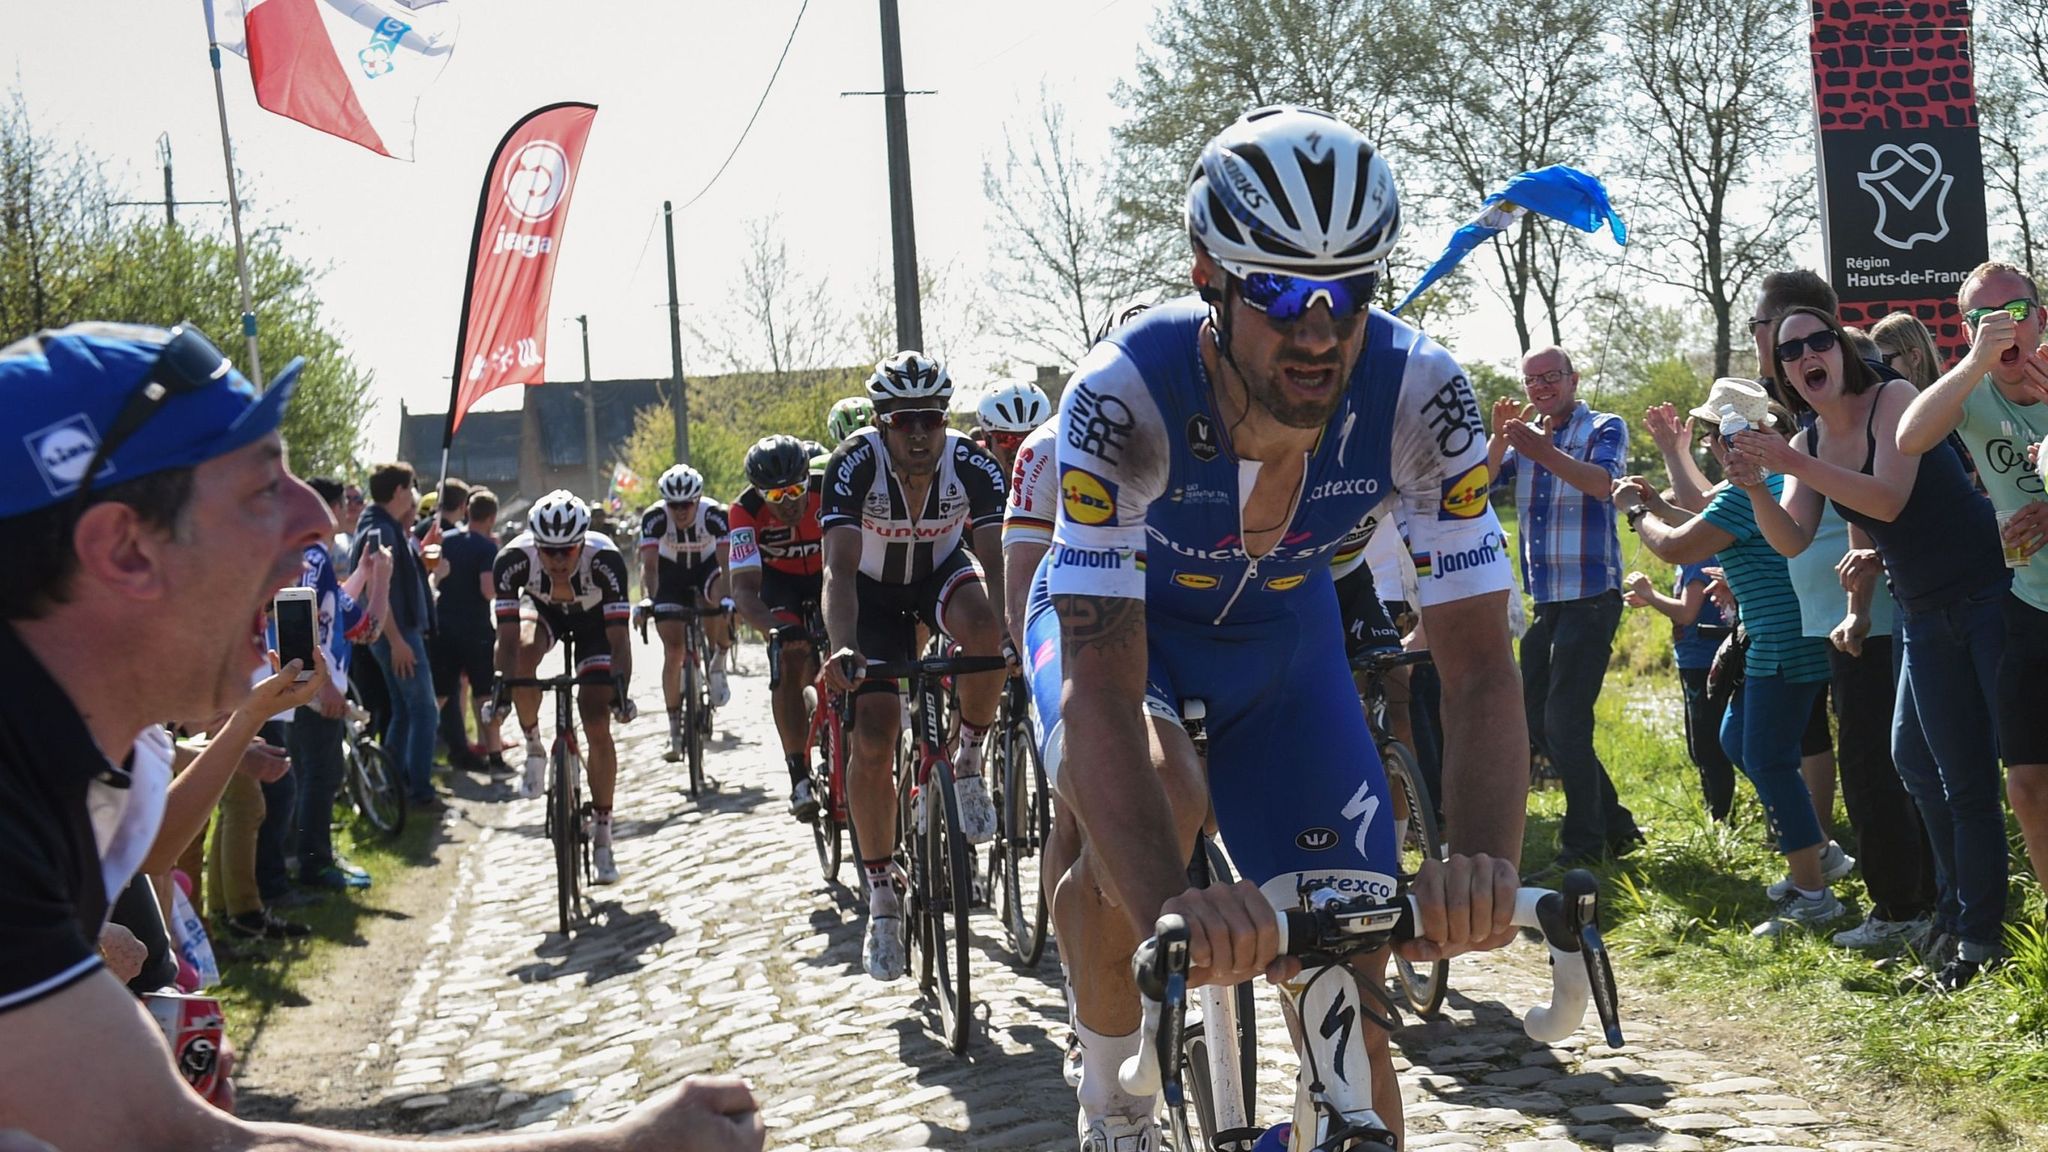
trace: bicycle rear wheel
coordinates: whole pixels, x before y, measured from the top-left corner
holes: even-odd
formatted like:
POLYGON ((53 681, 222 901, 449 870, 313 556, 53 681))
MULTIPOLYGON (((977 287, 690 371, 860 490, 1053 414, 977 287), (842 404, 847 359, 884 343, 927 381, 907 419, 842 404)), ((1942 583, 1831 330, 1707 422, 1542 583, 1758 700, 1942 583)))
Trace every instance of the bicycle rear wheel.
POLYGON ((395 767, 388 753, 378 744, 364 736, 350 747, 349 786, 358 810, 371 825, 388 838, 396 838, 404 828, 407 810, 404 793, 399 785, 395 767))
POLYGON ((570 934, 572 919, 577 912, 578 870, 581 866, 579 843, 581 831, 570 761, 566 748, 558 736, 552 753, 548 824, 556 858, 558 919, 560 933, 570 934))
MULTIPOLYGON (((1378 747, 1398 821, 1400 869, 1404 879, 1414 877, 1425 859, 1442 859, 1443 854, 1432 801, 1411 751, 1398 740, 1389 739, 1378 747)), ((1433 1018, 1439 1013, 1447 993, 1449 960, 1414 962, 1395 954, 1393 958, 1396 990, 1411 1009, 1424 1018, 1433 1018)))
POLYGON ((970 857, 973 850, 961 832, 957 798, 950 783, 951 766, 942 762, 933 765, 927 784, 926 825, 926 859, 929 869, 929 918, 932 960, 942 1031, 950 1050, 958 1056, 965 1053, 971 1033, 972 1013, 969 946, 971 937, 972 881, 970 857))
MULTIPOLYGON (((836 880, 843 856, 843 841, 839 820, 839 798, 835 795, 833 784, 835 777, 843 779, 842 755, 844 736, 835 711, 827 715, 823 723, 816 725, 817 735, 811 778, 813 793, 819 804, 819 813, 812 826, 815 847, 823 879, 829 883, 836 880)), ((820 705, 814 691, 806 688, 807 726, 811 723, 820 705)))
POLYGON ((683 677, 684 723, 683 737, 688 765, 688 794, 693 800, 701 798, 704 785, 702 760, 703 756, 703 740, 700 728, 702 721, 700 713, 702 702, 699 680, 699 661, 695 657, 684 660, 683 677))
POLYGON ((998 749, 999 770, 995 774, 1001 789, 998 810, 1002 822, 991 856, 992 872, 1000 870, 1004 903, 1003 914, 1005 929, 1018 960, 1027 968, 1038 965, 1046 942, 1047 907, 1041 882, 1041 853, 1050 836, 1050 811, 1046 780, 1029 724, 1021 715, 1006 715, 993 743, 998 749))

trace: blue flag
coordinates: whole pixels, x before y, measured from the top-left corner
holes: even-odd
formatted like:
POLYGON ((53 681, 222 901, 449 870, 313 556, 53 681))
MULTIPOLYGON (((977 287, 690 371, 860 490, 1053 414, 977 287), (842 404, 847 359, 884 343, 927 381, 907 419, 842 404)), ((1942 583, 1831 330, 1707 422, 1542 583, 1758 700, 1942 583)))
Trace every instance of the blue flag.
POLYGON ((1502 190, 1487 196, 1480 216, 1456 230, 1442 255, 1426 271, 1394 311, 1397 315, 1440 278, 1448 273, 1482 243, 1506 229, 1529 211, 1573 226, 1585 232, 1595 232, 1605 222, 1617 243, 1626 245, 1626 229, 1598 178, 1565 165, 1552 165, 1512 177, 1502 190))

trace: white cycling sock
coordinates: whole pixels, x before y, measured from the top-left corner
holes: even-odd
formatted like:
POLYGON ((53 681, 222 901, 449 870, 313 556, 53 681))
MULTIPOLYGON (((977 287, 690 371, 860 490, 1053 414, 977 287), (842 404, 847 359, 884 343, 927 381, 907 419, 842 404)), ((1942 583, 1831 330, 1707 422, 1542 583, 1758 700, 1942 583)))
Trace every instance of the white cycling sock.
POLYGON ((612 843, 612 809, 597 809, 593 808, 593 837, 595 845, 609 847, 612 843))
POLYGON ((1128 1117, 1147 1117, 1153 1113, 1153 1100, 1133 1096, 1123 1090, 1117 1079, 1119 1068, 1126 1059, 1139 1053, 1142 1031, 1136 1031, 1120 1036, 1106 1036, 1093 1031, 1076 1019, 1074 1027, 1082 1042, 1082 1079, 1077 1095, 1083 1113, 1090 1117, 1113 1115, 1128 1117))

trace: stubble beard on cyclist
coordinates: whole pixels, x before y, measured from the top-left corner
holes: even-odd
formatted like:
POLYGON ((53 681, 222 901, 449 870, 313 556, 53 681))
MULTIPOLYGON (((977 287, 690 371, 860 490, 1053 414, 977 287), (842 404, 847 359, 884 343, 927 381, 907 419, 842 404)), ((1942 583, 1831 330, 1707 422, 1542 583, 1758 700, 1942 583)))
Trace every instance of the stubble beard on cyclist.
POLYGON ((890 458, 898 475, 907 479, 927 479, 937 474, 939 459, 939 445, 945 432, 942 428, 939 432, 924 437, 924 450, 922 454, 914 454, 911 447, 912 435, 907 433, 888 432, 890 458))
POLYGON ((1252 402, 1279 423, 1294 429, 1313 429, 1325 426, 1345 400, 1344 382, 1349 378, 1351 365, 1346 364, 1343 350, 1341 346, 1329 356, 1307 360, 1282 355, 1276 358, 1268 371, 1240 369, 1238 373, 1252 402), (1315 397, 1291 396, 1284 376, 1290 369, 1302 371, 1326 370, 1332 373, 1332 382, 1325 389, 1326 395, 1315 397))

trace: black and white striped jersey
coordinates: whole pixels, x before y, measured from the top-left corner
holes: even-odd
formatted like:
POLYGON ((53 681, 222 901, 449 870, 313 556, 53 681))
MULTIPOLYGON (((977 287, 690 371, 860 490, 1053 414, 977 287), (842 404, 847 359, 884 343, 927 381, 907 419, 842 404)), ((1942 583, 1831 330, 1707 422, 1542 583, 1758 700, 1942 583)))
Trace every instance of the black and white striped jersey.
POLYGON ((658 501, 645 510, 641 520, 639 547, 642 551, 655 548, 663 561, 695 564, 715 558, 718 542, 728 534, 728 515, 726 506, 707 498, 697 500, 693 515, 686 521, 672 516, 665 502, 658 501))
POLYGON ((899 480, 889 465, 882 431, 864 427, 836 448, 826 466, 820 525, 828 532, 840 524, 860 528, 863 538, 860 573, 884 583, 907 584, 920 581, 959 547, 967 530, 1001 525, 1005 487, 1001 466, 992 455, 960 431, 948 430, 948 447, 940 454, 938 469, 921 510, 910 510, 899 480))

